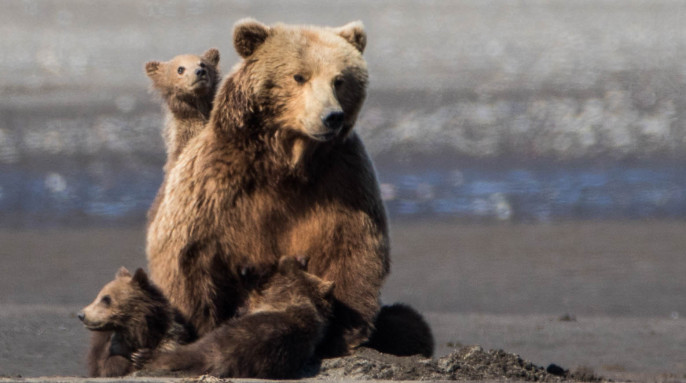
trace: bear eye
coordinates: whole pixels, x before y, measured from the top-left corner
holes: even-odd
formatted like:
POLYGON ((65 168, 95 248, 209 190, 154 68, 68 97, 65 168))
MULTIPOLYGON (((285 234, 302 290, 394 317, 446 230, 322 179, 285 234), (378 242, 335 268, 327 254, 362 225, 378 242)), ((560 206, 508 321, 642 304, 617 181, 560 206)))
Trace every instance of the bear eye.
POLYGON ((177 73, 180 75, 184 73, 185 69, 185 67, 181 66, 179 68, 178 66, 177 73))
POLYGON ((110 306, 111 302, 111 297, 108 295, 106 295, 101 298, 101 302, 107 306, 110 306))
POLYGON ((202 68, 205 68, 206 67, 205 63, 202 63, 202 62, 198 65, 202 68))
POLYGON ((341 77, 334 79, 334 87, 338 88, 342 86, 344 81, 341 77))
POLYGON ((302 84, 306 81, 305 80, 304 76, 300 75, 301 74, 297 74, 293 76, 294 79, 297 83, 302 84))

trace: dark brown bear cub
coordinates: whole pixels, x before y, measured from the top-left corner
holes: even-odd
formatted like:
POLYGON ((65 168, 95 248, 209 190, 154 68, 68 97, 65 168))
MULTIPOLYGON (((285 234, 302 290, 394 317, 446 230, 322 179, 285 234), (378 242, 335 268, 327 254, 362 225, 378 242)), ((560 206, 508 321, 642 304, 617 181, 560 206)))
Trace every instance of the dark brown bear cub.
POLYGON ((279 261, 276 272, 260 290, 250 295, 247 307, 248 314, 228 321, 205 335, 195 343, 179 347, 173 350, 154 353, 152 361, 145 366, 145 370, 156 374, 170 372, 193 374, 208 374, 219 377, 243 377, 276 379, 298 377, 307 363, 314 355, 316 345, 322 340, 331 309, 333 282, 328 282, 304 271, 302 264, 292 257, 282 257, 279 261))
POLYGON ((104 286, 94 301, 77 316, 89 330, 94 331, 88 358, 90 376, 98 377, 105 376, 123 376, 133 371, 134 367, 130 359, 132 354, 141 349, 171 349, 177 345, 191 342, 195 337, 195 333, 178 311, 173 309, 159 289, 150 283, 146 273, 139 268, 133 276, 123 266, 117 273, 115 279, 104 286))

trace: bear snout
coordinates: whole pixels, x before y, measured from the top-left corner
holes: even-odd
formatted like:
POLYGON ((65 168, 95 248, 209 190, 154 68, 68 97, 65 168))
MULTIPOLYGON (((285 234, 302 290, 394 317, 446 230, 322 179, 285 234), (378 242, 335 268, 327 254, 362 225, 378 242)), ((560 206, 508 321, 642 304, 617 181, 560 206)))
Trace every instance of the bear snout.
POLYGON ((203 68, 199 68, 197 69, 196 69, 195 73, 197 77, 202 77, 206 75, 207 73, 205 69, 203 68))
POLYGON ((77 315, 78 319, 82 321, 82 323, 85 319, 85 313, 83 312, 79 312, 77 315))
POLYGON ((337 131, 341 129, 343 125, 345 116, 343 111, 332 111, 322 117, 322 121, 325 126, 330 130, 337 131))

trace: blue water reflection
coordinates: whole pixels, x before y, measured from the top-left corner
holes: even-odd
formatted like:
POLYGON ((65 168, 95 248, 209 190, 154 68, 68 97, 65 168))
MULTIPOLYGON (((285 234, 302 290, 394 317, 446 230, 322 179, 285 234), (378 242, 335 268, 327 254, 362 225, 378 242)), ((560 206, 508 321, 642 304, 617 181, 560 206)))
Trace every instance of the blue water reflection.
POLYGON ((609 167, 598 169, 568 166, 561 166, 553 169, 534 167, 530 168, 498 169, 469 168, 438 171, 416 172, 408 174, 380 169, 380 180, 384 190, 396 190, 384 195, 391 217, 408 218, 421 216, 526 221, 542 221, 592 218, 596 219, 657 218, 681 218, 686 212, 686 181, 682 172, 670 166, 636 167, 609 167), (430 202, 418 197, 426 188, 432 191, 430 202))
MULTIPOLYGON (((626 167, 618 166, 595 168, 572 166, 513 168, 494 167, 489 169, 476 167, 433 169, 406 171, 401 169, 380 167, 378 170, 382 193, 390 216, 395 219, 435 218, 442 219, 501 221, 551 221, 572 219, 686 218, 686 178, 681 170, 673 166, 626 167)), ((129 166, 109 168, 107 164, 76 169, 66 166, 64 170, 31 171, 8 167, 0 170, 0 226, 35 226, 76 222, 117 222, 142 221, 161 181, 161 171, 155 167, 145 168, 129 166)))

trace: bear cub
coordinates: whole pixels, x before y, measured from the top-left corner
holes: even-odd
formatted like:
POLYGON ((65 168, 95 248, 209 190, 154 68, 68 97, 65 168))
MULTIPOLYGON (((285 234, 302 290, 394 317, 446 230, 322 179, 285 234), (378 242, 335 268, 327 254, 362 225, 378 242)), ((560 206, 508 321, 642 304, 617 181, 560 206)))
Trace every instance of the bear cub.
POLYGON ((169 351, 153 352, 149 363, 145 364, 143 373, 163 374, 169 372, 198 375, 207 374, 219 377, 240 377, 278 379, 299 377, 308 361, 314 356, 316 346, 323 338, 332 308, 333 294, 333 282, 325 281, 312 274, 306 272, 304 263, 293 257, 280 257, 276 271, 261 288, 250 295, 246 309, 246 314, 227 321, 195 342, 169 351))
POLYGON ((211 48, 201 56, 190 54, 179 55, 166 62, 152 61, 145 63, 145 72, 152 82, 152 88, 164 99, 166 123, 163 133, 168 156, 167 170, 172 166, 189 140, 199 132, 208 120, 212 109, 213 100, 220 78, 219 67, 220 54, 217 49, 211 48))
POLYGON ((178 345, 189 343, 196 338, 195 332, 178 311, 172 308, 169 302, 159 289, 150 282, 144 270, 138 268, 133 277, 126 268, 121 267, 113 280, 104 286, 94 301, 79 313, 78 317, 88 329, 94 332, 88 357, 89 371, 90 376, 98 377, 107 376, 122 376, 132 372, 135 368, 131 360, 132 354, 141 349, 172 349, 178 345))
POLYGON ((204 127, 209 118, 213 105, 213 101, 220 78, 219 66, 220 54, 217 49, 211 48, 201 56, 190 54, 179 55, 166 62, 154 61, 146 62, 145 67, 146 74, 152 80, 152 87, 162 98, 164 102, 165 118, 165 126, 163 133, 167 155, 167 159, 164 166, 165 178, 148 213, 149 222, 152 220, 162 199, 166 185, 167 175, 175 163, 188 142, 204 127))

